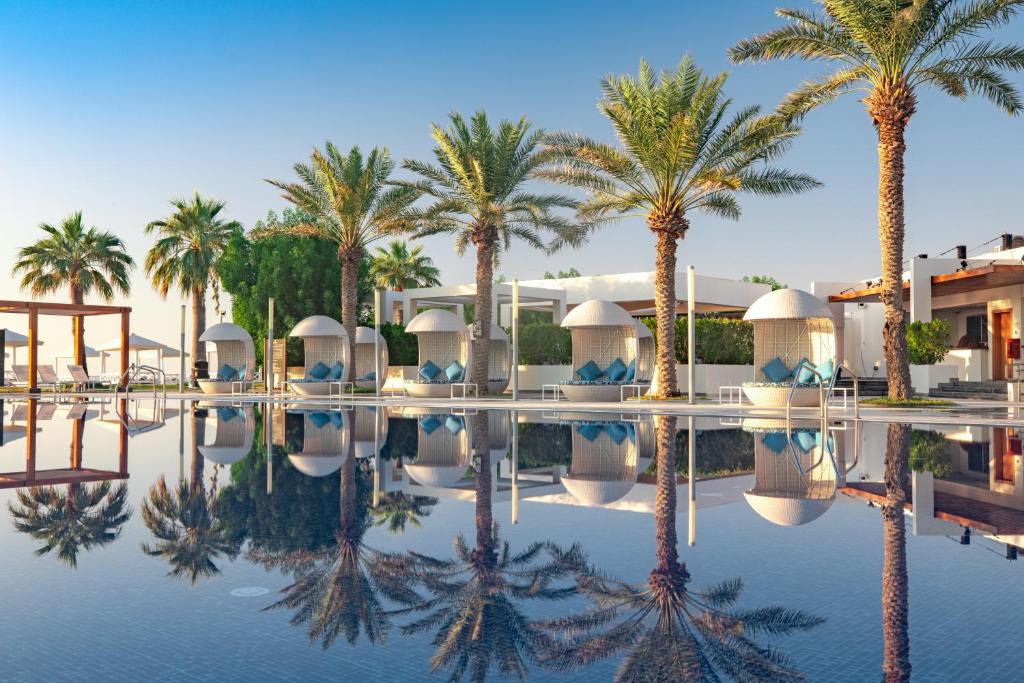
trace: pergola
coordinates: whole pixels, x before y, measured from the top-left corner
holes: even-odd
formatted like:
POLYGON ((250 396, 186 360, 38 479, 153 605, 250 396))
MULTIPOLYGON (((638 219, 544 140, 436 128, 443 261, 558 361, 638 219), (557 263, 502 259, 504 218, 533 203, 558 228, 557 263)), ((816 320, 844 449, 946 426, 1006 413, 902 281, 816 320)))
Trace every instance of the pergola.
POLYGON ((38 320, 40 315, 64 316, 74 318, 76 335, 82 336, 82 319, 87 316, 110 315, 120 315, 120 334, 122 342, 120 352, 121 382, 123 386, 129 364, 128 343, 131 307, 25 301, 0 300, 0 313, 15 314, 28 314, 28 354, 29 392, 35 393, 39 391, 37 384, 37 374, 39 362, 38 351, 38 320))
MULTIPOLYGON (((466 304, 474 304, 476 300, 476 288, 475 284, 410 289, 404 290, 404 320, 408 323, 417 313, 419 308, 456 307, 456 316, 462 317, 462 310, 466 304)), ((551 313, 555 324, 559 323, 566 313, 566 294, 563 290, 518 285, 518 302, 521 309, 543 310, 551 313)), ((513 303, 514 295, 513 283, 506 282, 500 283, 492 284, 492 313, 495 322, 500 324, 499 313, 501 307, 509 306, 513 303)))

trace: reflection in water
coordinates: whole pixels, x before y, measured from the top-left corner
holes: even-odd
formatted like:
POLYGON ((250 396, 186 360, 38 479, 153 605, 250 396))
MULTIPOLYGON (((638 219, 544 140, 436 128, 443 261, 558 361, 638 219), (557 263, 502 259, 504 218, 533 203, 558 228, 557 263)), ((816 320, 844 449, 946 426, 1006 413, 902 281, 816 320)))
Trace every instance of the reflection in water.
POLYGON ((887 682, 910 681, 911 666, 909 656, 908 611, 908 579, 906 557, 906 533, 904 511, 909 483, 908 460, 911 431, 909 425, 889 424, 887 431, 885 462, 885 500, 881 507, 884 527, 884 555, 882 585, 883 629, 883 679, 887 682))
POLYGON ((567 636, 549 655, 549 663, 561 669, 573 669, 623 652, 627 655, 616 676, 617 681, 715 681, 724 676, 740 680, 792 681, 804 678, 783 653, 752 640, 757 635, 777 636, 811 628, 823 622, 819 617, 778 606, 739 611, 735 606, 743 587, 740 579, 728 580, 705 590, 691 590, 686 587, 692 578, 678 558, 676 528, 676 417, 660 416, 656 420, 657 450, 657 487, 655 505, 657 566, 651 571, 646 585, 632 585, 594 572, 578 581, 581 590, 594 600, 595 608, 586 614, 552 620, 548 626, 561 629, 567 636))
POLYGON ((421 519, 429 516, 432 509, 439 501, 435 497, 411 494, 400 491, 386 491, 380 493, 378 504, 371 508, 370 512, 374 519, 374 526, 386 526, 391 533, 399 534, 404 532, 408 523, 416 528, 421 528, 421 519))
POLYGON ((232 560, 239 553, 239 545, 230 538, 218 516, 217 488, 214 476, 209 493, 204 484, 204 458, 200 450, 205 442, 206 410, 193 403, 190 418, 192 436, 191 453, 191 473, 188 481, 180 481, 176 488, 169 488, 163 475, 149 490, 148 497, 142 504, 142 519, 154 537, 156 542, 140 544, 144 553, 151 556, 163 557, 171 567, 169 575, 175 577, 186 577, 193 585, 201 578, 219 574, 220 570, 215 561, 222 555, 232 560))

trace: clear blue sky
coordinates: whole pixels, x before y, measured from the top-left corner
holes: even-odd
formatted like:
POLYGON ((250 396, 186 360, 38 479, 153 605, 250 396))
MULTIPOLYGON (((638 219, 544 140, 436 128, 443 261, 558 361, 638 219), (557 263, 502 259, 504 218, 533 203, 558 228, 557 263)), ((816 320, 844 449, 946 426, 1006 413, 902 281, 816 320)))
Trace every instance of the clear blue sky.
MULTIPOLYGON (((291 178, 291 165, 328 138, 343 147, 386 145, 397 158, 426 158, 431 148, 428 126, 452 110, 486 109, 493 118, 525 116, 546 129, 571 129, 609 140, 611 131, 595 110, 600 78, 610 72, 635 72, 640 57, 670 69, 689 52, 708 70, 732 69, 728 90, 739 104, 773 105, 803 77, 818 74, 821 66, 798 63, 729 67, 724 52, 736 39, 774 26, 773 3, 762 0, 696 1, 448 3, 210 2, 81 2, 27 3, 4 0, 0 5, 0 266, 6 274, 18 247, 32 239, 38 222, 54 222, 80 208, 88 222, 118 232, 140 263, 149 244, 141 229, 148 221, 166 214, 168 199, 198 190, 227 201, 227 215, 249 226, 268 211, 285 205, 263 178, 291 178)), ((812 115, 785 166, 815 174, 827 187, 803 196, 778 200, 745 199, 743 219, 738 223, 695 217, 679 258, 709 275, 771 274, 793 286, 807 287, 811 280, 864 279, 877 271, 875 138, 867 116, 853 97, 812 115)), ((1020 198, 1023 124, 979 100, 963 103, 926 92, 909 132, 907 203, 908 253, 939 252, 959 242, 973 245, 1005 231, 1024 232, 1020 198)), ((501 271, 509 277, 529 278, 572 265, 585 274, 651 270, 654 243, 638 220, 609 228, 582 250, 548 258, 520 247, 505 257, 501 271)), ((177 314, 153 294, 139 271, 131 304, 137 308, 135 331, 174 342, 177 314)), ((472 261, 453 254, 450 241, 433 239, 426 246, 449 283, 471 280, 472 261)), ((997 33, 1000 40, 1024 41, 1024 18, 997 33)), ((115 329, 98 323, 88 332, 89 343, 103 342, 115 329)), ((18 296, 15 281, 0 278, 0 297, 18 296)))

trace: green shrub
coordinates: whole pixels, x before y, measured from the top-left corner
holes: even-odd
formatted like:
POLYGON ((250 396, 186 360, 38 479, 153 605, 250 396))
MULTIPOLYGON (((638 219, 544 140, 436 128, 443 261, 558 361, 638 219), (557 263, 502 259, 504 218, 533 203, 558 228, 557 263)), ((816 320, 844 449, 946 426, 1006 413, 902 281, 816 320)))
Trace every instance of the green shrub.
POLYGON ((928 430, 912 430, 910 437, 909 465, 914 472, 930 472, 936 477, 948 477, 952 472, 952 462, 949 451, 949 443, 943 435, 937 432, 928 430))
MULTIPOLYGON (((696 319, 696 356, 699 362, 717 365, 748 365, 753 363, 753 327, 751 323, 739 319, 702 317, 696 319)), ((676 323, 676 360, 680 363, 687 363, 687 318, 677 318, 676 323)), ((657 340, 656 322, 655 318, 645 318, 641 321, 648 325, 657 340)))
POLYGON ((535 323, 520 326, 519 345, 519 354, 520 364, 527 365, 564 365, 571 364, 571 335, 569 330, 552 323, 535 323))
POLYGON ((383 323, 380 328, 381 334, 387 343, 389 356, 389 364, 393 366, 416 366, 418 362, 418 340, 414 334, 405 332, 404 326, 391 323, 383 323))
POLYGON ((929 322, 916 321, 909 324, 907 330, 907 341, 910 364, 927 365, 933 365, 940 362, 945 356, 950 348, 949 340, 951 332, 950 324, 946 320, 940 319, 934 319, 929 322))

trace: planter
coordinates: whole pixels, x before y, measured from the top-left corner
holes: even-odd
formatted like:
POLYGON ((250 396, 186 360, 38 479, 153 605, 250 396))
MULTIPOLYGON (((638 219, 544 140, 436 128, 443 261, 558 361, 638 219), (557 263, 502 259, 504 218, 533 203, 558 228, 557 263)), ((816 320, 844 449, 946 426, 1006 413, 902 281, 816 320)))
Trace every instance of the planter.
MULTIPOLYGON (((745 396, 755 407, 773 407, 778 408, 786 406, 792 389, 791 385, 771 385, 743 384, 742 388, 745 396)), ((794 407, 818 407, 820 403, 819 387, 814 386, 798 387, 793 393, 793 400, 791 404, 794 407)))

